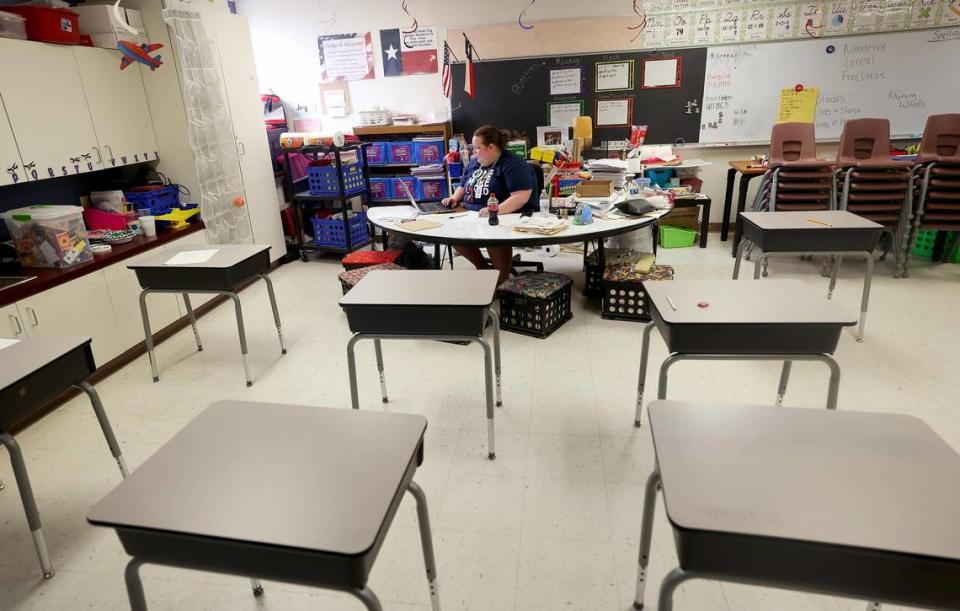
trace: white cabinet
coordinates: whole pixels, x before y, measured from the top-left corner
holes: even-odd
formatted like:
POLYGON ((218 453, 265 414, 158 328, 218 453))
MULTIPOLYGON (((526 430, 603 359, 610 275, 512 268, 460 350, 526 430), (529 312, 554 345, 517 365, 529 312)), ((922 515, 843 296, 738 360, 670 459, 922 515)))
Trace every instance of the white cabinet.
POLYGON ((111 167, 136 163, 159 158, 159 152, 141 75, 135 64, 120 71, 121 52, 100 48, 72 47, 74 52, 95 132, 103 157, 103 167, 111 167))
POLYGON ((103 272, 97 271, 17 302, 23 324, 29 336, 88 336, 93 339, 92 347, 96 364, 102 365, 120 354, 129 347, 118 332, 114 310, 108 292, 103 272))
POLYGON ((27 337, 26 328, 24 324, 23 319, 16 303, 0 307, 0 337, 5 338, 16 338, 21 339, 27 337))
POLYGON ((28 179, 23 170, 22 163, 14 136, 9 123, 2 100, 0 98, 0 186, 17 183, 28 179))
POLYGON ((0 38, 0 91, 23 164, 35 171, 37 178, 48 178, 102 169, 102 160, 72 47, 68 46, 0 38))
MULTIPOLYGON (((144 340, 144 332, 139 304, 139 297, 141 290, 134 271, 126 267, 141 259, 155 255, 169 247, 163 246, 112 265, 103 270, 108 293, 116 316, 117 330, 125 347, 129 348, 144 340)), ((178 297, 172 294, 156 293, 148 296, 147 301, 151 330, 154 334, 181 317, 178 297)), ((175 244, 181 244, 179 239, 175 244)))

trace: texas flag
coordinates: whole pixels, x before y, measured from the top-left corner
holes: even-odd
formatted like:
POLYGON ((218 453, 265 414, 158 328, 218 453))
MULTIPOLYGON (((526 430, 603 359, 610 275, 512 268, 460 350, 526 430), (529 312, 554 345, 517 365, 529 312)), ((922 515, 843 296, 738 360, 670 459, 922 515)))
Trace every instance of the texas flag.
POLYGON ((421 27, 411 32, 403 32, 399 29, 380 30, 381 46, 381 58, 384 75, 388 77, 415 74, 429 74, 438 72, 438 55, 436 30, 432 27, 421 27))

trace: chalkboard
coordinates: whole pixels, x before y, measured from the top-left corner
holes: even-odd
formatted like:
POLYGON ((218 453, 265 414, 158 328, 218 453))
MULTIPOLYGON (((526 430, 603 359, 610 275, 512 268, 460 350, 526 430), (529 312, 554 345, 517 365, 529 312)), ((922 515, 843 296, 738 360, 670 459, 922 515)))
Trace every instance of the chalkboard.
POLYGON ((465 64, 452 65, 452 119, 454 131, 465 134, 468 140, 476 128, 489 123, 527 137, 534 146, 537 142, 537 127, 550 125, 550 104, 582 104, 583 114, 593 117, 594 148, 599 148, 604 141, 623 141, 629 137, 629 124, 648 125, 647 143, 698 142, 700 130, 699 106, 703 96, 707 49, 692 48, 663 51, 614 53, 483 61, 474 63, 475 98, 470 98, 464 91, 465 64), (643 59, 680 57, 680 86, 643 89, 643 59), (598 103, 600 112, 609 117, 609 109, 619 109, 626 105, 631 108, 628 124, 605 127, 597 123, 598 103), (598 70, 602 88, 605 83, 609 90, 597 91, 598 70), (576 69, 579 69, 579 87, 576 86, 576 69), (688 101, 695 104, 688 114, 688 101))

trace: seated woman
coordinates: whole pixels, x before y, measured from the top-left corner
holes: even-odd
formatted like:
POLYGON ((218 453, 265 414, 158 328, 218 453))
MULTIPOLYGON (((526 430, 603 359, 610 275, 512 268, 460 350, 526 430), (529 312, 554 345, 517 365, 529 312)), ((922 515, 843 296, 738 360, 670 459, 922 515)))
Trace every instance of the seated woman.
MULTIPOLYGON (((442 205, 449 206, 461 205, 466 209, 479 211, 481 217, 487 216, 487 201, 491 193, 495 194, 499 202, 499 213, 533 212, 539 209, 534 174, 526 161, 507 150, 508 132, 499 130, 492 126, 484 126, 475 131, 472 141, 477 156, 466 165, 460 185, 452 196, 443 200, 442 205)), ((500 272, 499 282, 507 280, 511 270, 512 248, 508 246, 487 247, 492 266, 500 272)), ((490 268, 477 246, 454 246, 455 250, 479 269, 490 268)))

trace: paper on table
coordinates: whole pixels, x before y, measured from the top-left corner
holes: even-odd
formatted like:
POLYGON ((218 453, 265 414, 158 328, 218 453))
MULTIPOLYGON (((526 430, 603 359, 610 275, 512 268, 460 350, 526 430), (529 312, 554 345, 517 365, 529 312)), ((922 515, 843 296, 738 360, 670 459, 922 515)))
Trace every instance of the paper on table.
POLYGON ((414 220, 405 222, 395 223, 396 226, 405 230, 416 232, 442 227, 443 224, 420 218, 414 220))
POLYGON ((664 161, 670 161, 677 158, 672 151, 671 145, 645 145, 641 147, 640 155, 641 160, 656 159, 660 159, 664 161))
POLYGON ((16 339, 0 338, 0 350, 7 348, 20 342, 22 340, 16 339))
POLYGON ((205 263, 211 259, 218 251, 218 249, 203 249, 205 250, 185 251, 178 253, 165 262, 164 265, 185 265, 205 263))

